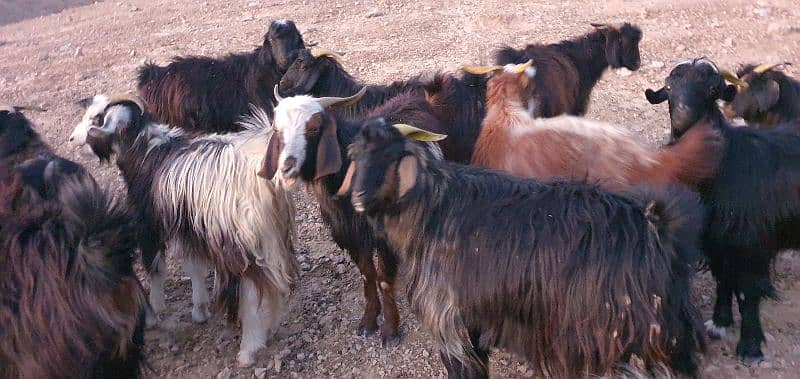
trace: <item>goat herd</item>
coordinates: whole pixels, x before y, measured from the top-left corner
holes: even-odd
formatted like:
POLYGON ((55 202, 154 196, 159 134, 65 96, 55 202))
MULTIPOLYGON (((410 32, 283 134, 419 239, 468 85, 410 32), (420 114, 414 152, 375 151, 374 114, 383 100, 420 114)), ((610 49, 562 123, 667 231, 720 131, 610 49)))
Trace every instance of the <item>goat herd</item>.
POLYGON ((617 126, 583 118, 593 87, 607 67, 638 70, 641 30, 633 25, 594 25, 591 33, 555 44, 500 49, 495 55, 497 67, 464 66, 460 73, 421 75, 387 85, 365 85, 346 72, 338 54, 317 47, 307 48, 293 21, 274 21, 257 50, 218 58, 179 57, 165 67, 147 63, 138 70, 138 96, 95 96, 84 103, 87 111, 69 139, 106 162, 114 158, 127 187, 126 202, 119 202, 80 165, 58 156, 39 137, 19 107, 0 107, 0 326, 0 378, 139 376, 145 325, 154 326, 163 308, 166 251, 180 257, 192 283, 192 320, 203 323, 215 312, 242 326, 238 365, 248 367, 280 322, 299 268, 294 255, 294 206, 289 191, 298 180, 314 195, 335 242, 352 256, 364 282, 365 308, 356 333, 366 335, 379 332, 384 347, 398 346, 401 339, 394 278, 403 271, 410 305, 437 345, 449 377, 487 378, 489 349, 501 347, 528 360, 538 375, 550 377, 698 375, 698 360, 708 337, 717 338, 733 325, 732 304, 735 295, 742 318, 737 356, 747 364, 762 360, 761 299, 776 296, 769 270, 778 251, 800 246, 800 84, 773 65, 746 66, 737 74, 722 70, 705 57, 680 62, 671 70, 662 89, 644 91, 651 104, 669 102, 671 142, 658 150, 650 148, 617 126), (710 269, 718 285, 713 317, 703 325, 689 295, 693 276, 702 264, 710 269), (150 281, 149 299, 133 271, 134 251, 139 250, 150 281), (214 269, 213 295, 204 284, 210 269, 214 269), (741 116, 749 125, 733 126, 726 118, 741 116))

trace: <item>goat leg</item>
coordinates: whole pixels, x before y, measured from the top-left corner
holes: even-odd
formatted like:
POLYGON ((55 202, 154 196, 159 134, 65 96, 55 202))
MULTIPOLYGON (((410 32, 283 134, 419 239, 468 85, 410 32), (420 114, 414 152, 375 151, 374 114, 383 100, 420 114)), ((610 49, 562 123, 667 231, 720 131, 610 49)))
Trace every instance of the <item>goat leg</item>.
POLYGON ((357 328, 357 334, 363 336, 371 335, 378 330, 377 317, 380 312, 381 307, 377 292, 377 274, 370 250, 365 249, 357 252, 351 252, 351 256, 354 260, 361 274, 364 283, 364 296, 366 302, 364 312, 357 328))
POLYGON ((381 338, 382 346, 388 348, 393 348, 399 345, 401 339, 401 335, 399 329, 399 313, 397 307, 394 289, 394 284, 397 271, 397 263, 395 257, 390 251, 388 247, 384 244, 378 248, 379 257, 378 261, 379 267, 379 284, 383 309, 384 324, 381 327, 381 338))

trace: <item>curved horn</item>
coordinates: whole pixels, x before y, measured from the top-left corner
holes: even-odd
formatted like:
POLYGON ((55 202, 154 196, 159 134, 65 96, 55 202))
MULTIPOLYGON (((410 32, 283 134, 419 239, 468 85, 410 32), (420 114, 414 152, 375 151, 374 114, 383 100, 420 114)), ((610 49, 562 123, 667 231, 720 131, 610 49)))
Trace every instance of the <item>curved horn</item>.
POLYGON ((276 84, 274 87, 274 96, 277 102, 279 102, 283 101, 284 98, 279 94, 279 85, 276 84))
POLYGON ((347 97, 322 97, 317 99, 318 103, 324 108, 335 107, 342 107, 351 105, 357 103, 365 93, 368 87, 364 86, 355 94, 351 96, 347 97))
POLYGON ((464 72, 475 75, 485 75, 494 72, 503 70, 503 66, 474 66, 468 65, 461 68, 464 72))
POLYGON ((720 73, 723 78, 729 82, 735 85, 743 88, 747 88, 749 86, 747 82, 739 78, 738 77, 737 75, 730 71, 726 70, 720 70, 720 73))
POLYGON ((614 27, 610 24, 604 23, 590 23, 591 26, 595 28, 612 28, 614 27))
POLYGON ((342 57, 337 53, 332 50, 324 48, 317 47, 313 47, 309 51, 313 58, 318 58, 324 56, 331 57, 340 64, 344 64, 343 63, 342 57))
POLYGON ((791 65, 791 62, 781 62, 783 63, 767 64, 762 64, 758 66, 753 69, 753 72, 760 75, 778 66, 783 65, 791 65))
POLYGON ((533 60, 529 59, 527 62, 520 64, 515 65, 511 67, 509 71, 518 74, 522 73, 529 68, 533 66, 533 60))
POLYGON ((418 141, 425 142, 433 142, 440 141, 448 137, 447 135, 430 132, 407 124, 393 124, 393 127, 397 129, 402 134, 407 137, 418 141))
POLYGON ((141 115, 144 115, 146 107, 144 101, 140 97, 136 95, 127 94, 125 95, 117 95, 111 97, 108 104, 106 107, 107 110, 111 106, 119 104, 123 102, 131 102, 135 104, 140 110, 141 115))

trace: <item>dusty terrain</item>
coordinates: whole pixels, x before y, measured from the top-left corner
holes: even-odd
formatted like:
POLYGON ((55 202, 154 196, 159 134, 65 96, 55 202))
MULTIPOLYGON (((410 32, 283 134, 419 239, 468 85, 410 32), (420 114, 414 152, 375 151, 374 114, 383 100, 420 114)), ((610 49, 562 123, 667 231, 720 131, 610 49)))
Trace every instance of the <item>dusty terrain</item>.
MULTIPOLYGON (((371 83, 382 83, 426 70, 455 70, 460 64, 489 63, 492 50, 503 43, 518 46, 528 42, 556 41, 590 31, 589 22, 633 22, 643 27, 642 68, 637 72, 608 72, 594 91, 589 117, 623 124, 654 145, 662 142, 668 130, 666 105, 651 106, 642 95, 646 87, 658 88, 674 62, 690 57, 706 56, 731 69, 744 62, 800 61, 800 8, 795 0, 751 1, 581 1, 402 1, 202 1, 176 0, 106 1, 83 6, 87 1, 0 1, 0 24, 27 19, 0 27, 0 103, 40 105, 49 111, 29 114, 43 135, 61 153, 90 167, 100 180, 120 188, 117 170, 80 157, 65 142, 82 112, 73 102, 98 92, 120 92, 134 89, 134 69, 148 59, 163 64, 173 55, 196 54, 216 55, 249 49, 260 43, 270 19, 293 18, 308 41, 343 52, 349 72, 371 83), (77 5, 56 14, 45 15, 68 5, 77 5)), ((236 369, 234 356, 238 345, 238 333, 215 319, 199 326, 190 322, 190 282, 176 269, 167 287, 168 309, 159 328, 147 333, 148 377, 415 377, 437 377, 443 373, 436 351, 405 305, 402 309, 404 340, 397 349, 382 349, 377 338, 354 336, 363 303, 357 271, 349 258, 332 243, 313 203, 305 193, 297 193, 300 243, 296 252, 303 268, 285 323, 260 355, 256 368, 236 369)), ((738 364, 733 356, 737 332, 722 341, 712 341, 703 363, 704 378, 800 378, 800 288, 800 256, 786 252, 776 265, 775 274, 784 299, 765 303, 762 314, 768 341, 765 351, 768 360, 753 369, 738 364)), ((530 377, 527 365, 502 352, 494 352, 491 367, 495 377, 530 377)), ((713 288, 709 274, 700 274, 693 293, 705 316, 710 317, 713 288)), ((800 76, 800 69, 795 65, 786 70, 800 76)))

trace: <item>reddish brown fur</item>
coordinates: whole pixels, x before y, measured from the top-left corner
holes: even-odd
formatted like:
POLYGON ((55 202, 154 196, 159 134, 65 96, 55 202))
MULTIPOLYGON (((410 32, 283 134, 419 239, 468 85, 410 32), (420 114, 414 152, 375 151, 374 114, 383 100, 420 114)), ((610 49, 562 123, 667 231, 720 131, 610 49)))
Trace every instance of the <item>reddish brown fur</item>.
POLYGON ((714 174, 724 148, 723 142, 719 132, 711 128, 695 128, 676 144, 657 151, 652 151, 617 128, 589 120, 566 116, 549 119, 532 119, 526 111, 530 80, 525 74, 501 73, 489 80, 487 91, 487 114, 475 148, 472 164, 503 170, 521 177, 558 177, 596 182, 614 189, 623 189, 639 183, 664 184, 677 181, 693 187, 714 174))

